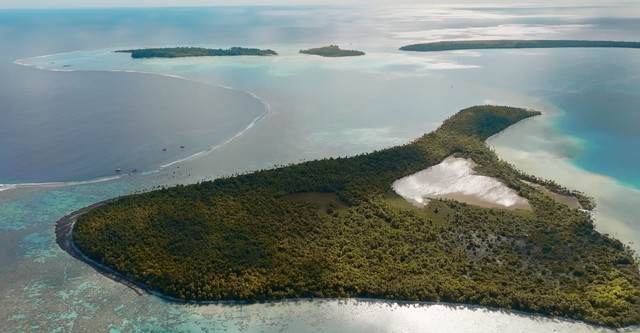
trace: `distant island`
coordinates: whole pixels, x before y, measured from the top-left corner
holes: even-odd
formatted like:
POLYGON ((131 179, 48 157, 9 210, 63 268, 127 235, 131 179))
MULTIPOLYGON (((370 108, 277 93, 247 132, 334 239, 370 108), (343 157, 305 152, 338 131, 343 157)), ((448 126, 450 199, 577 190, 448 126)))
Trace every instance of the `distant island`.
POLYGON ((326 46, 317 48, 312 48, 305 50, 300 50, 299 53, 305 54, 316 55, 326 57, 340 57, 361 56, 366 54, 362 51, 352 50, 344 50, 340 49, 338 45, 330 45, 326 46))
POLYGON ((583 194, 520 171, 503 161, 484 142, 487 138, 524 119, 541 114, 535 111, 517 108, 485 105, 464 109, 445 121, 438 129, 407 144, 352 157, 323 159, 183 186, 179 186, 117 198, 74 213, 59 221, 56 227, 57 241, 63 249, 109 276, 174 301, 257 301, 297 298, 356 297, 378 299, 464 303, 558 316, 614 327, 640 324, 640 272, 632 251, 621 242, 595 231, 589 210, 594 208, 593 202, 583 194), (447 161, 455 164, 458 159, 475 162, 475 172, 498 181, 528 202, 529 209, 486 208, 453 199, 432 198, 420 208, 394 192, 392 185, 398 180, 447 161), (571 208, 556 197, 575 197, 580 206, 571 208))
POLYGON ((468 40, 464 41, 444 41, 409 45, 401 47, 400 50, 407 51, 422 51, 420 52, 435 51, 465 50, 474 49, 502 49, 525 48, 640 48, 640 42, 610 41, 596 41, 574 40, 468 40))
POLYGON ((189 57, 216 56, 268 56, 277 55, 277 53, 270 49, 263 50, 255 48, 233 47, 229 49, 213 49, 194 47, 173 47, 169 48, 150 48, 126 50, 117 50, 116 53, 130 53, 132 58, 166 58, 189 57))

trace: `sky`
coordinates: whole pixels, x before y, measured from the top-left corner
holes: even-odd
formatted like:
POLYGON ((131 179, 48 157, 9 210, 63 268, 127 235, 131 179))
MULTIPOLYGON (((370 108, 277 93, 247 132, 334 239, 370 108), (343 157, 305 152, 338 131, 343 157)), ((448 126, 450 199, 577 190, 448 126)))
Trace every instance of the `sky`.
POLYGON ((557 0, 527 0, 515 2, 511 0, 459 0, 454 2, 443 0, 395 0, 391 1, 387 0, 138 0, 136 1, 126 0, 19 0, 0 0, 0 9, 5 8, 85 8, 108 7, 160 7, 183 6, 205 6, 228 5, 295 5, 340 4, 375 4, 382 5, 391 3, 395 5, 402 4, 415 4, 438 3, 454 5, 461 4, 477 5, 506 4, 512 5, 517 4, 522 5, 526 4, 543 5, 556 5, 595 4, 599 3, 604 4, 612 2, 603 0, 564 0, 560 2, 557 0))

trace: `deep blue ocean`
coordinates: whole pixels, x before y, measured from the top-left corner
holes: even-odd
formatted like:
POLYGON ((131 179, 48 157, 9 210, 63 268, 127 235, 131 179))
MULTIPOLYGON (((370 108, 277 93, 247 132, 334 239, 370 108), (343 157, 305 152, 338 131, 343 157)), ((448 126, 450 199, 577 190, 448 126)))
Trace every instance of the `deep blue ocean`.
POLYGON ((597 200, 596 226, 636 249, 640 248, 640 205, 640 51, 617 49, 492 50, 423 54, 398 51, 401 45, 444 39, 578 39, 637 40, 640 29, 640 6, 628 3, 623 5, 557 6, 438 6, 422 5, 389 7, 351 6, 285 6, 56 10, 0 10, 0 265, 0 332, 50 331, 325 332, 424 332, 426 326, 437 332, 477 332, 550 331, 566 332, 605 331, 578 323, 481 308, 438 304, 405 305, 392 302, 353 300, 299 301, 266 304, 190 306, 168 303, 150 295, 139 296, 67 255, 55 244, 54 223, 66 214, 101 200, 161 186, 181 184, 310 159, 351 155, 404 143, 436 128, 443 120, 460 109, 478 104, 505 104, 542 110, 544 115, 517 125, 489 141, 501 156, 518 167, 586 192, 597 200), (278 50, 279 57, 253 58, 133 59, 114 50, 158 46, 257 47, 278 50), (326 59, 300 55, 297 50, 330 44, 363 50, 367 56, 349 59, 326 59))

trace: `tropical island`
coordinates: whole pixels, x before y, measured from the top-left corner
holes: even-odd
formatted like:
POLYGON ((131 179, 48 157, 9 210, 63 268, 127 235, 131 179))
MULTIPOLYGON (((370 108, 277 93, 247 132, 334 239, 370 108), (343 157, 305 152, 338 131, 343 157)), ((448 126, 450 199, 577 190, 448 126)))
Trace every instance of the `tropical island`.
POLYGON ((71 254, 95 267, 165 298, 178 301, 260 301, 293 298, 354 297, 380 299, 465 303, 564 317, 612 327, 640 324, 640 272, 632 251, 622 243, 596 231, 589 210, 594 208, 593 202, 583 194, 520 171, 500 159, 484 142, 487 138, 524 119, 540 114, 536 111, 500 106, 477 106, 462 110, 445 121, 438 129, 407 144, 351 157, 324 159, 117 198, 77 212, 60 221, 56 228, 58 243, 71 254), (395 192, 398 181, 447 162, 458 163, 458 159, 473 162, 474 172, 499 182, 527 201, 528 209, 486 208, 452 199, 432 197, 420 207, 395 192), (580 207, 569 207, 555 196, 575 197, 580 207))
POLYGON ((166 58, 189 57, 216 56, 267 56, 278 55, 275 51, 268 49, 264 50, 256 48, 233 47, 229 49, 212 49, 196 47, 171 47, 169 48, 148 48, 142 49, 120 50, 114 51, 117 53, 130 53, 132 58, 166 58))
POLYGON ((362 51, 354 50, 345 50, 341 49, 336 45, 330 45, 326 46, 317 48, 312 48, 305 50, 300 50, 299 53, 304 54, 316 55, 324 57, 340 57, 361 56, 366 54, 362 51))
POLYGON ((459 41, 444 41, 409 45, 401 47, 400 50, 407 51, 420 51, 422 52, 435 51, 466 50, 475 49, 503 49, 526 48, 640 48, 640 42, 612 41, 597 41, 575 40, 463 40, 459 41))

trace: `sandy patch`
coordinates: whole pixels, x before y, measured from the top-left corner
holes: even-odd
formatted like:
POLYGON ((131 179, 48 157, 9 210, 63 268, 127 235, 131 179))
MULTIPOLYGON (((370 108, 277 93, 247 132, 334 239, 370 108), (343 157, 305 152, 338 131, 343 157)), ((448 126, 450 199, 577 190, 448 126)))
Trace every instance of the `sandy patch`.
POLYGON ((559 203, 567 205, 570 208, 582 208, 577 198, 573 196, 564 195, 553 192, 541 185, 522 180, 520 181, 531 186, 537 189, 550 196, 559 203))
POLYGON ((532 210, 527 200, 521 197, 513 190, 494 178, 475 174, 474 168, 476 164, 470 159, 449 157, 441 163, 398 180, 392 184, 393 191, 418 207, 424 207, 432 198, 446 198, 484 207, 494 207, 510 209, 521 209, 532 210))

